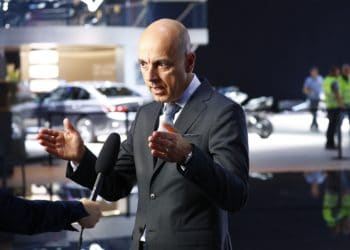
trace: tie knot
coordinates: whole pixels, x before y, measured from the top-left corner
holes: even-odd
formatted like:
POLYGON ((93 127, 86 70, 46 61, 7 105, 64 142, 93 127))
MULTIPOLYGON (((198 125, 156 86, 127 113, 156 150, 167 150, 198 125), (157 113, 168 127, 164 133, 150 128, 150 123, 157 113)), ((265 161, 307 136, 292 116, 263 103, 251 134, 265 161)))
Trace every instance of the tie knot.
POLYGON ((174 117, 176 113, 180 110, 180 106, 175 103, 167 103, 166 102, 165 107, 164 113, 167 120, 173 122, 174 117))

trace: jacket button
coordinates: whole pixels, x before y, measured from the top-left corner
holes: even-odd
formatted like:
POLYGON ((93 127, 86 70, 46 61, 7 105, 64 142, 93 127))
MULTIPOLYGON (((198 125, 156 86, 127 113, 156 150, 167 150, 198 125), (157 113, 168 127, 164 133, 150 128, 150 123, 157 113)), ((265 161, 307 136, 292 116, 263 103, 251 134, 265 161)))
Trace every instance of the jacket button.
POLYGON ((150 194, 150 199, 154 200, 156 197, 157 196, 153 193, 150 194))

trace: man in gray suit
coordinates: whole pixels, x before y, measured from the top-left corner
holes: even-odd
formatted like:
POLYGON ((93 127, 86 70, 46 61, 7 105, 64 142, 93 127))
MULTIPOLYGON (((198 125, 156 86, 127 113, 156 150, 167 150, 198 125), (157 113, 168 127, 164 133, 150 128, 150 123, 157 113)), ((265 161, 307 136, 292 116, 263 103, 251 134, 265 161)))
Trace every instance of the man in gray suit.
MULTIPOLYGON (((139 63, 145 83, 156 101, 140 108, 126 140, 122 144, 114 170, 104 181, 101 194, 107 200, 117 200, 128 195, 133 186, 137 183, 139 200, 133 233, 132 250, 144 249, 153 250, 231 250, 231 239, 228 228, 228 213, 239 210, 246 203, 248 190, 248 169, 249 165, 247 135, 244 114, 240 106, 214 91, 207 81, 198 79, 194 73, 195 55, 190 49, 190 38, 187 30, 181 23, 170 19, 160 19, 148 26, 142 34, 139 44, 139 63)), ((39 141, 48 152, 71 161, 67 169, 67 176, 84 186, 92 188, 96 177, 94 169, 95 156, 85 147, 78 133, 69 121, 64 119, 65 132, 42 128, 38 136, 39 141)))

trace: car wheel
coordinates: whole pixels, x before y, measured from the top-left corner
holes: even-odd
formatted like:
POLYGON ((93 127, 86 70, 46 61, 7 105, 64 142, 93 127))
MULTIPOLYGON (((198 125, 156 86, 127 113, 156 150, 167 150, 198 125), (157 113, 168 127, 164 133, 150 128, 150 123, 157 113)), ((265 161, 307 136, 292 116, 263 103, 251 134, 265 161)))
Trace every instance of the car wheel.
POLYGON ((91 120, 89 118, 85 117, 80 119, 79 119, 76 124, 76 128, 80 134, 84 142, 94 142, 96 141, 96 137, 94 131, 93 125, 91 120))
POLYGON ((258 132, 259 136, 264 139, 269 137, 273 131, 273 126, 271 122, 267 119, 263 119, 259 121, 258 122, 256 125, 258 132))

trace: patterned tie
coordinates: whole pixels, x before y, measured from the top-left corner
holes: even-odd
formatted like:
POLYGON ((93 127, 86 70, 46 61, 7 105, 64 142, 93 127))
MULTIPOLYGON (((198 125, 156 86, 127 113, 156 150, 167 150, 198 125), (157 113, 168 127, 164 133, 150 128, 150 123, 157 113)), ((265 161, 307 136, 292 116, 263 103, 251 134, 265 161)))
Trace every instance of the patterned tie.
POLYGON ((173 122, 175 114, 180 110, 180 106, 175 103, 166 103, 164 109, 164 121, 162 122, 168 123, 172 125, 173 125, 173 122))

